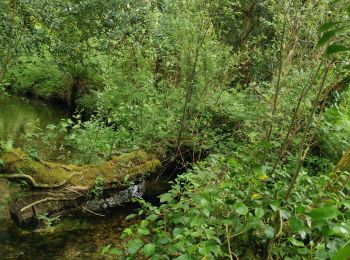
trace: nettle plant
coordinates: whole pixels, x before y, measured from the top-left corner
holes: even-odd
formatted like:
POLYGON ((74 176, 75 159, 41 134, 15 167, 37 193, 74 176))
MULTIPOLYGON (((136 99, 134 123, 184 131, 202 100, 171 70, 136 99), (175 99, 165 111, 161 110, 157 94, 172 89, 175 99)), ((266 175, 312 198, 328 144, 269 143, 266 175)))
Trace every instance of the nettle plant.
POLYGON ((72 119, 62 120, 59 127, 61 131, 66 134, 65 138, 66 140, 73 150, 79 151, 79 153, 74 152, 74 156, 73 160, 78 163, 89 163, 103 159, 104 159, 111 155, 117 143, 116 142, 120 136, 120 132, 115 132, 112 127, 107 127, 105 121, 95 118, 91 118, 90 120, 82 122, 80 114, 78 114, 74 116, 74 122, 72 119))

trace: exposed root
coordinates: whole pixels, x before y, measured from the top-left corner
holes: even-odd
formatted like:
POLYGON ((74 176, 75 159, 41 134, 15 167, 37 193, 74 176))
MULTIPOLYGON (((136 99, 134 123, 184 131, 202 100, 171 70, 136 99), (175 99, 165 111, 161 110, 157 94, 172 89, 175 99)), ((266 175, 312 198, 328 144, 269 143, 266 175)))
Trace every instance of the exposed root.
POLYGON ((42 203, 50 201, 70 201, 76 199, 74 198, 66 198, 64 197, 60 198, 48 197, 43 199, 42 199, 34 202, 20 209, 21 214, 22 213, 26 210, 30 209, 35 206, 42 203))
POLYGON ((105 217, 105 215, 97 213, 93 211, 88 209, 89 208, 83 207, 82 208, 82 209, 94 215, 101 217, 105 217))
POLYGON ((34 188, 50 189, 53 188, 59 188, 67 184, 68 180, 65 180, 57 184, 47 184, 37 183, 34 179, 34 178, 29 175, 25 174, 0 174, 0 178, 4 178, 10 180, 24 180, 30 185, 34 188))

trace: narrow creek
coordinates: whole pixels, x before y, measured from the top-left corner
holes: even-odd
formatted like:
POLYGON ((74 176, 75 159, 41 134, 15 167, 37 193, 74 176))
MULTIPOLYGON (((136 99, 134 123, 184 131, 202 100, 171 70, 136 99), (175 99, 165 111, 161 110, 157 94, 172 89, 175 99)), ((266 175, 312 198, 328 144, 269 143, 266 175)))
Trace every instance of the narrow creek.
MULTIPOLYGON (((117 244, 121 232, 128 223, 124 220, 126 216, 135 210, 136 205, 128 204, 113 210, 105 217, 94 216, 76 219, 64 220, 60 224, 46 229, 43 233, 36 230, 25 230, 18 227, 10 220, 6 203, 6 193, 10 193, 11 189, 19 189, 16 186, 0 180, 0 191, 2 198, 0 202, 0 259, 103 259, 100 253, 101 248, 109 244, 117 244)), ((61 108, 45 104, 41 102, 10 96, 0 96, 0 140, 13 140, 13 145, 17 147, 35 147, 39 155, 45 154, 45 159, 52 160, 59 158, 64 158, 60 148, 47 150, 47 145, 42 137, 51 133, 49 125, 57 125, 61 119, 68 117, 68 112, 61 108)), ((145 196, 152 201, 157 201, 156 196, 168 190, 168 177, 164 176, 156 180, 145 182, 145 196)), ((59 135, 53 135, 61 142, 63 137, 59 135)))

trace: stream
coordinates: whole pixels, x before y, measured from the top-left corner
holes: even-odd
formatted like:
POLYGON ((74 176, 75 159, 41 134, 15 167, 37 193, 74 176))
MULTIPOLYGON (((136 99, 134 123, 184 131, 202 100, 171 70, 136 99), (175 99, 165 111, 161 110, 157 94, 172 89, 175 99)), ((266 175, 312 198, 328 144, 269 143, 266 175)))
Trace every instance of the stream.
MULTIPOLYGON (((118 244, 119 237, 124 228, 131 223, 124 220, 126 216, 133 212, 137 205, 130 203, 114 209, 105 217, 94 216, 75 219, 62 220, 57 224, 43 230, 27 230, 17 227, 9 217, 8 210, 6 203, 11 193, 19 189, 17 185, 10 184, 0 179, 0 234, 0 260, 7 259, 104 259, 100 252, 103 247, 110 244, 114 245, 118 244)), ((34 146, 39 156, 45 155, 45 159, 52 160, 63 160, 64 149, 48 147, 44 137, 48 135, 52 137, 56 143, 60 143, 65 138, 60 135, 54 135, 51 125, 57 125, 61 119, 68 117, 68 112, 60 107, 49 105, 42 102, 13 96, 0 96, 0 140, 11 140, 12 146, 30 149, 34 146)), ((164 176, 158 179, 146 182, 144 196, 147 200, 157 202, 157 195, 165 192, 169 189, 168 177, 164 176)))

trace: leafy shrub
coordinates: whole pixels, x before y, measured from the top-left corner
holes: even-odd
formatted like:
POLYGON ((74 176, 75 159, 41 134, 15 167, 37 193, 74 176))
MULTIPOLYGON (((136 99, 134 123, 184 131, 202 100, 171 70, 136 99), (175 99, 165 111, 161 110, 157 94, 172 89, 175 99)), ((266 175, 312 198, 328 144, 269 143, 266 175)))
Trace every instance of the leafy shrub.
POLYGON ((326 155, 332 158, 339 159, 342 154, 347 151, 350 147, 350 89, 341 94, 341 96, 338 95, 338 101, 332 106, 326 109, 324 116, 324 120, 322 121, 321 130, 319 136, 320 144, 322 148, 326 155))
MULTIPOLYGON (((147 212, 143 221, 126 229, 121 238, 127 238, 126 250, 120 252, 130 257, 145 256, 154 259, 201 259, 205 257, 209 259, 216 259, 222 257, 245 257, 258 258, 263 255, 281 259, 311 258, 324 259, 333 256, 338 250, 344 246, 350 237, 349 208, 349 184, 340 192, 325 189, 326 183, 332 183, 332 179, 326 175, 310 177, 304 171, 300 177, 299 184, 289 202, 281 200, 287 188, 287 181, 289 175, 283 171, 279 172, 277 178, 272 179, 267 176, 262 168, 250 168, 241 164, 235 156, 228 157, 220 155, 212 155, 204 162, 197 164, 194 169, 176 179, 170 191, 160 196, 162 204, 159 208, 141 200, 143 207, 140 213, 147 212)), ((137 215, 133 214, 129 218, 137 215)))
POLYGON ((32 95, 39 98, 58 100, 64 100, 64 97, 67 80, 66 75, 51 61, 44 58, 34 57, 32 58, 22 58, 19 63, 12 67, 7 75, 8 81, 11 82, 10 90, 17 94, 26 95, 32 95))

